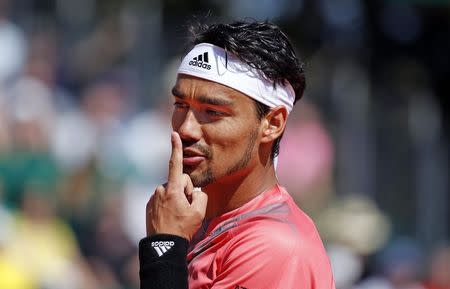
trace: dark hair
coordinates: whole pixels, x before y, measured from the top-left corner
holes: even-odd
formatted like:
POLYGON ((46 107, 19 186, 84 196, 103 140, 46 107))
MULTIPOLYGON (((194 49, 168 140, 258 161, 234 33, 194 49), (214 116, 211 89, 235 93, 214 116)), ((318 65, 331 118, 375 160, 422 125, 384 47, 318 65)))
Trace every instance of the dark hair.
MULTIPOLYGON (((199 24, 191 25, 190 30, 192 37, 190 46, 194 46, 200 43, 209 43, 218 46, 235 55, 242 61, 260 72, 262 77, 269 79, 276 85, 283 85, 289 82, 295 91, 295 103, 302 97, 305 87, 305 79, 304 66, 296 56, 293 48, 286 35, 274 24, 267 21, 238 21, 228 24, 199 24)), ((269 107, 255 100, 257 115, 259 120, 270 111, 269 107)), ((272 158, 278 155, 279 147, 281 136, 274 143, 272 149, 272 158)))

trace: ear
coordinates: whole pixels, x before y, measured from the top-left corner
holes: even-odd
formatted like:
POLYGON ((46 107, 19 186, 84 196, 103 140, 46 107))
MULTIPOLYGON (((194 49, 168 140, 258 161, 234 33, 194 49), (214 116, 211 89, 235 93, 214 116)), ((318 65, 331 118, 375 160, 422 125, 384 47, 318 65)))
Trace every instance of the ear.
POLYGON ((264 118, 263 124, 262 131, 261 143, 268 143, 272 142, 282 135, 284 131, 286 123, 287 117, 287 109, 283 106, 278 106, 272 109, 264 118))

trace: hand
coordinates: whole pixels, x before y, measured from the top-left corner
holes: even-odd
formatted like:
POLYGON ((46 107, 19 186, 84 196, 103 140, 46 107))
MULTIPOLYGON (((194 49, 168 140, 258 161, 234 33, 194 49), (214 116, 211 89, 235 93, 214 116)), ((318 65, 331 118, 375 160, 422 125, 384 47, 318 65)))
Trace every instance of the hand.
POLYGON ((172 147, 172 151, 169 163, 168 183, 158 186, 146 206, 146 218, 147 236, 155 234, 170 234, 179 236, 191 241, 192 237, 201 225, 205 216, 208 196, 200 190, 194 190, 192 182, 190 178, 187 174, 183 174, 183 157, 181 140, 177 132, 172 132, 171 139, 172 147))

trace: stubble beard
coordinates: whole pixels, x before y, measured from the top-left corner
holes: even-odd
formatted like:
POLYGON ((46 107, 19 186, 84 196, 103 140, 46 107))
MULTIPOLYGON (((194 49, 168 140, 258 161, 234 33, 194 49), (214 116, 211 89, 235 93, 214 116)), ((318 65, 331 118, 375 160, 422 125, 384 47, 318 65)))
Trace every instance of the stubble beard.
POLYGON ((215 178, 210 168, 209 168, 199 176, 192 175, 190 176, 194 187, 204 187, 210 184, 215 182, 215 178))
POLYGON ((246 167, 249 162, 251 158, 253 149, 256 142, 257 137, 258 133, 258 129, 256 127, 250 134, 247 144, 247 146, 242 156, 237 162, 237 163, 227 170, 227 173, 224 175, 230 175, 235 173, 246 167))
MULTIPOLYGON (((227 176, 235 173, 246 167, 249 162, 251 158, 253 149, 256 142, 257 137, 258 133, 258 129, 256 128, 251 132, 247 142, 247 146, 241 158, 232 166, 226 170, 225 176, 227 176)), ((199 176, 192 175, 190 176, 194 187, 204 187, 215 182, 216 181, 216 177, 212 171, 210 167, 199 176)))

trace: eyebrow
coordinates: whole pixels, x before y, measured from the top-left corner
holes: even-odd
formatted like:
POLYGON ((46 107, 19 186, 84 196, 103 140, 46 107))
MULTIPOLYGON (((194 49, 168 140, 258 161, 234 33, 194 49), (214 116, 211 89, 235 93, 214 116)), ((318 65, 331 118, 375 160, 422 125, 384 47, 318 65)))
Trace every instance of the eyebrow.
MULTIPOLYGON (((197 96, 196 100, 201 103, 206 104, 217 106, 233 106, 233 102, 232 101, 221 98, 202 96, 197 96)), ((172 94, 176 97, 179 98, 184 99, 187 97, 181 91, 176 88, 178 87, 174 87, 172 90, 172 94)))

